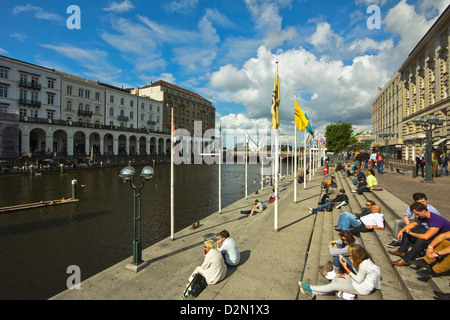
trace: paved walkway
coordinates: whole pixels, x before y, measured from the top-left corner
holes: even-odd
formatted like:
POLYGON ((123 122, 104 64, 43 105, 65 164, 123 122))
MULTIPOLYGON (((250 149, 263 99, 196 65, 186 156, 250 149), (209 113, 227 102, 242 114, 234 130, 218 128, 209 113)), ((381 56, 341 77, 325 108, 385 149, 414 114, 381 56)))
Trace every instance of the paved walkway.
POLYGON ((446 219, 450 220, 450 205, 448 201, 450 197, 450 176, 443 175, 437 178, 433 178, 433 182, 425 182, 423 177, 412 178, 412 174, 406 175, 400 174, 387 168, 384 174, 381 175, 376 173, 376 177, 383 187, 408 204, 412 204, 412 194, 416 192, 421 192, 426 194, 430 204, 437 208, 446 219))
MULTIPOLYGON (((222 230, 227 229, 235 240, 241 252, 241 262, 239 266, 228 269, 226 278, 218 284, 208 286, 196 300, 237 300, 241 301, 250 300, 297 300, 299 296, 298 282, 304 272, 308 246, 314 227, 316 216, 308 213, 308 207, 316 207, 319 200, 321 173, 317 173, 304 190, 303 185, 297 185, 297 203, 294 202, 294 183, 287 178, 280 183, 280 193, 278 231, 274 231, 274 205, 270 203, 264 212, 247 219, 238 210, 249 209, 255 198, 267 202, 271 188, 267 186, 264 190, 236 202, 222 210, 222 214, 215 213, 201 221, 201 227, 197 229, 186 228, 176 233, 175 240, 165 239, 143 250, 143 258, 149 265, 137 274, 124 268, 131 262, 131 257, 88 279, 82 279, 80 290, 67 290, 51 298, 51 300, 93 300, 97 299, 120 300, 179 300, 191 274, 197 266, 201 265, 204 259, 202 252, 204 241, 210 239, 217 241, 222 230)), ((450 177, 441 177, 436 179, 436 183, 423 183, 420 178, 415 178, 388 171, 384 175, 375 175, 385 188, 409 205, 412 193, 420 191, 427 194, 431 203, 439 209, 443 215, 449 218, 450 209, 444 201, 450 195, 450 177)))
POLYGON ((202 252, 204 240, 211 239, 217 241, 222 230, 227 229, 238 245, 241 253, 241 263, 237 267, 229 268, 226 278, 218 284, 208 286, 196 300, 296 300, 300 290, 297 284, 303 271, 307 250, 316 215, 311 215, 307 208, 317 206, 320 190, 320 182, 323 175, 316 174, 312 181, 308 183, 305 190, 301 184, 297 188, 297 203, 294 202, 294 191, 293 182, 286 179, 280 182, 280 191, 278 231, 274 231, 274 204, 269 204, 265 211, 249 218, 240 214, 239 210, 249 209, 255 198, 267 202, 272 188, 267 187, 257 195, 253 194, 223 209, 221 214, 215 213, 201 221, 201 227, 195 230, 187 228, 175 234, 175 241, 168 238, 143 250, 143 260, 150 264, 138 274, 125 269, 126 265, 131 262, 131 257, 86 280, 82 279, 81 290, 67 290, 51 298, 59 300, 89 299, 179 300, 191 274, 197 266, 201 265, 204 259, 202 252))

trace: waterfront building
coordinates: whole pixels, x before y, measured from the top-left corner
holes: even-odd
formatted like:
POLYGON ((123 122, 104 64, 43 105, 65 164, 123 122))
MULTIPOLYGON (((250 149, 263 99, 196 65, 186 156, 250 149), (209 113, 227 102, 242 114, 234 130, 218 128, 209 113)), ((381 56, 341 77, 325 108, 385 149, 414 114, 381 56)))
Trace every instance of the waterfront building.
POLYGON ((398 159, 413 160, 419 152, 424 152, 426 141, 424 131, 413 123, 413 119, 431 116, 438 116, 445 119, 444 125, 433 131, 433 147, 443 152, 447 152, 450 145, 450 136, 448 117, 450 111, 449 54, 450 7, 448 7, 413 50, 396 73, 375 98, 372 104, 372 127, 374 142, 373 147, 382 147, 386 145, 386 150, 400 150, 395 154, 398 159), (378 135, 387 132, 392 133, 393 137, 382 137, 378 135))
POLYGON ((15 159, 19 157, 44 158, 64 158, 82 162, 93 153, 97 160, 103 160, 107 163, 114 162, 114 156, 164 155, 170 151, 170 135, 162 132, 163 116, 163 103, 151 98, 132 94, 130 89, 122 89, 103 83, 87 79, 6 57, 0 55, 0 134, 0 158, 15 159))

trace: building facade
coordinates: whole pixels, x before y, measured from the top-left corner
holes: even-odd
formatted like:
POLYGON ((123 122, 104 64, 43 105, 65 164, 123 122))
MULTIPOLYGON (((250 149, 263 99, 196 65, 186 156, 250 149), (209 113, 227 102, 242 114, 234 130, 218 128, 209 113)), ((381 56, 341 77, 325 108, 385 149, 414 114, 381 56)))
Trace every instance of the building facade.
POLYGON ((92 154, 100 156, 167 154, 170 149, 170 135, 163 133, 163 105, 161 101, 135 95, 130 90, 118 88, 102 83, 78 77, 6 57, 0 55, 0 146, 1 144, 0 157, 11 159, 19 157, 58 156, 75 159, 82 159, 92 154))
POLYGON ((183 128, 188 130, 194 136, 194 123, 201 120, 202 130, 202 135, 206 130, 215 128, 215 109, 212 102, 195 93, 161 80, 138 89, 136 91, 139 96, 144 96, 158 100, 163 102, 163 131, 170 134, 171 126, 171 109, 173 108, 175 124, 176 128, 183 128))
POLYGON ((433 131, 433 147, 442 152, 447 152, 450 145, 448 118, 450 110, 449 57, 450 7, 448 7, 413 50, 397 72, 381 91, 374 100, 372 106, 372 128, 375 147, 389 146, 389 150, 397 150, 394 154, 398 159, 413 160, 418 153, 425 151, 426 137, 425 133, 421 127, 414 124, 413 120, 430 116, 437 116, 445 120, 442 126, 433 131), (383 132, 389 134, 383 136, 383 132), (391 133, 392 137, 386 137, 391 133))

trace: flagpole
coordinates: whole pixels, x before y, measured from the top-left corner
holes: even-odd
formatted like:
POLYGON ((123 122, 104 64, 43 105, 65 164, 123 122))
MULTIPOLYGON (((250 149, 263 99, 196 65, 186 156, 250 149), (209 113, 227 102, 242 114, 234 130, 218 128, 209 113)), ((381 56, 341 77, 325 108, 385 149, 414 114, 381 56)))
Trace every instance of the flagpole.
MULTIPOLYGON (((295 131, 294 140, 294 163, 294 180, 293 178, 294 184, 294 202, 297 202, 297 128, 295 124, 294 126, 294 133, 295 131)), ((294 116, 295 114, 295 103, 294 105, 294 116)), ((296 99, 296 94, 295 96, 295 101, 296 99)))
POLYGON ((307 161, 306 154, 306 138, 307 132, 305 129, 304 134, 304 145, 303 160, 303 164, 304 174, 303 178, 304 182, 304 189, 306 189, 306 183, 307 179, 306 172, 306 159, 307 161))
POLYGON ((222 163, 223 152, 222 145, 222 136, 221 127, 221 123, 219 120, 219 133, 220 137, 219 142, 219 182, 219 214, 223 213, 222 212, 222 203, 221 194, 222 196, 221 187, 222 187, 221 182, 221 177, 222 167, 221 169, 222 163))
POLYGON ((172 146, 171 151, 171 175, 170 179, 171 189, 171 197, 170 201, 171 209, 171 239, 174 240, 174 138, 175 140, 174 131, 174 121, 173 108, 171 108, 172 125, 171 134, 171 142, 172 146))
POLYGON ((245 166, 245 198, 248 199, 248 175, 247 158, 247 147, 248 139, 246 134, 246 136, 244 148, 245 166))
POLYGON ((278 146, 279 140, 279 130, 275 128, 275 191, 274 212, 274 231, 278 231, 278 200, 279 196, 278 191, 278 180, 279 174, 278 176, 279 166, 279 150, 278 146))

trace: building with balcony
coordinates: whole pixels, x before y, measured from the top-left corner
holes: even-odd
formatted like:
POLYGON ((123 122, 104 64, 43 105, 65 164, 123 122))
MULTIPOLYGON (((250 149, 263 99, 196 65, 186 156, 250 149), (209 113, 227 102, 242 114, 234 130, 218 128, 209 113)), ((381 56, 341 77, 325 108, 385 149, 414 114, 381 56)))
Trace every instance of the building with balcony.
POLYGON ((442 152, 447 152, 450 145, 449 116, 450 110, 449 59, 450 6, 445 11, 438 19, 409 55, 400 68, 375 98, 372 104, 372 129, 374 142, 373 147, 385 148, 391 151, 391 155, 397 158, 407 160, 413 160, 418 153, 425 151, 425 134, 422 129, 413 123, 413 119, 431 116, 438 116, 445 119, 443 126, 433 131, 433 147, 442 152))
POLYGON ((122 89, 103 83, 87 79, 6 57, 0 56, 0 138, 0 145, 8 147, 0 149, 0 158, 35 157, 63 157, 82 161, 92 153, 99 157, 126 155, 165 155, 170 149, 170 135, 162 133, 163 113, 163 102, 146 97, 141 97, 131 93, 129 89, 122 89), (10 152, 15 149, 15 156, 10 152))

